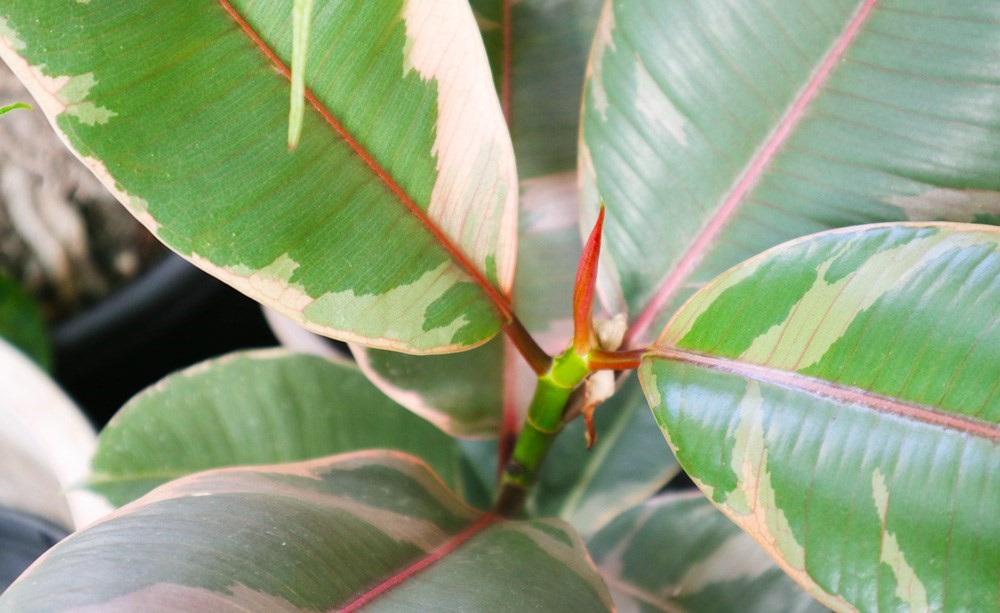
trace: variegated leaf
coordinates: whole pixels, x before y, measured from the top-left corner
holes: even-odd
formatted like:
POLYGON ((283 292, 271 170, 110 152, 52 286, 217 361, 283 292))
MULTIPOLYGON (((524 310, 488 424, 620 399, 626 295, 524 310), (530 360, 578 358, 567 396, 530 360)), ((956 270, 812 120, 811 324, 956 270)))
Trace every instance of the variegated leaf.
MULTIPOLYGON (((472 4, 494 72, 496 89, 512 133, 520 183, 519 244, 513 302, 519 318, 547 352, 556 353, 564 350, 571 336, 571 299, 576 265, 582 245, 579 234, 575 165, 580 93, 588 50, 601 0, 520 0, 472 0, 472 4)), ((427 417, 451 433, 464 436, 496 436, 503 420, 504 406, 510 413, 525 406, 533 388, 533 375, 515 351, 499 339, 476 353, 419 360, 358 346, 352 348, 362 368, 377 386, 403 405, 427 417)))
POLYGON ((654 494, 678 474, 680 468, 664 442, 649 411, 637 378, 631 375, 612 398, 597 409, 595 416, 598 438, 592 450, 586 448, 583 421, 577 418, 559 435, 539 476, 539 482, 527 506, 529 514, 540 516, 557 516, 572 524, 584 537, 589 536, 625 510, 641 503, 654 494))
POLYGON ((261 350, 236 353, 202 363, 168 377, 130 400, 101 433, 88 486, 118 505, 134 500, 167 481, 212 468, 306 460, 338 453, 377 448, 392 449, 414 454, 430 465, 452 489, 480 505, 489 505, 486 486, 478 482, 456 441, 379 393, 353 365, 280 350, 261 350))
POLYGON ((211 471, 172 482, 57 545, 21 577, 0 600, 3 610, 88 611, 168 609, 177 610, 257 610, 261 611, 376 610, 542 610, 607 611, 611 605, 607 591, 573 530, 558 520, 508 521, 467 508, 422 464, 409 456, 387 452, 360 452, 299 464, 211 471))
POLYGON ((644 360, 639 372, 651 406, 682 466, 722 510, 753 537, 798 581, 827 605, 837 609, 994 610, 1000 607, 1000 526, 996 514, 1000 498, 1000 286, 1000 229, 991 226, 907 223, 878 225, 828 232, 784 244, 725 273, 694 296, 673 319, 644 360))
POLYGON ((705 497, 697 493, 669 493, 651 500, 623 514, 587 541, 588 548, 609 588, 619 612, 728 613, 733 611, 771 613, 778 611, 786 613, 822 612, 826 610, 783 573, 756 543, 723 515, 719 513, 705 497))
POLYGON ((731 266, 783 241, 823 230, 871 222, 937 220, 1000 224, 1000 45, 1000 2, 941 2, 937 0, 763 0, 747 3, 725 1, 608 0, 595 42, 584 100, 580 164, 584 186, 582 228, 590 227, 600 198, 607 204, 604 288, 615 306, 622 292, 633 323, 629 345, 643 346, 691 293, 731 266))
POLYGON ((516 252, 516 174, 513 153, 473 15, 465 0, 318 1, 313 14, 306 81, 308 106, 301 140, 294 152, 287 151, 288 67, 292 43, 290 5, 236 0, 124 3, 15 0, 0 8, 0 55, 29 87, 41 107, 84 161, 138 218, 163 241, 203 269, 324 335, 412 353, 437 353, 476 346, 493 337, 510 316, 506 294, 512 286, 516 252))

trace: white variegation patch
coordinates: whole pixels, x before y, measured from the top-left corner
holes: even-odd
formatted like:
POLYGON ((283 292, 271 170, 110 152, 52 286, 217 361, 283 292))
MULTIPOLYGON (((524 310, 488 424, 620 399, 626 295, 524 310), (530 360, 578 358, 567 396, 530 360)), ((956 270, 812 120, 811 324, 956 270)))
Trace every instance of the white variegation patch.
POLYGON ((338 330, 352 330, 342 336, 347 340, 372 345, 371 339, 375 340, 379 346, 422 349, 451 348, 453 335, 469 321, 462 315, 445 327, 434 328, 414 336, 414 322, 423 322, 425 309, 459 282, 469 282, 447 261, 440 266, 425 273, 412 283, 399 286, 385 293, 376 295, 357 295, 351 290, 327 293, 319 297, 303 311, 308 320, 338 330))
POLYGON ((193 264, 238 290, 257 299, 307 329, 350 342, 358 342, 393 349, 451 347, 452 336, 468 321, 462 315, 448 326, 427 331, 413 337, 413 321, 423 322, 425 308, 459 281, 467 281, 446 262, 434 270, 428 272, 412 283, 379 295, 356 295, 353 291, 329 292, 315 299, 307 293, 304 287, 289 281, 299 265, 286 253, 258 271, 245 266, 221 267, 195 253, 188 257, 193 264))
POLYGON ((427 214, 472 260, 483 271, 487 271, 487 259, 494 256, 501 290, 507 293, 512 288, 516 261, 517 224, 517 189, 516 168, 512 144, 494 87, 488 61, 474 18, 466 0, 407 0, 403 10, 407 38, 404 61, 404 74, 415 70, 424 80, 436 82, 438 87, 438 114, 433 152, 437 157, 438 173, 427 214))
POLYGON ((231 268, 232 272, 245 280, 245 284, 256 295, 261 296, 270 303, 277 303, 290 310, 300 312, 314 301, 307 293, 301 285, 293 284, 290 280, 294 273, 300 266, 287 253, 282 255, 266 267, 256 271, 247 267, 237 266, 231 268))
POLYGON ((125 191, 111 175, 103 161, 89 156, 81 155, 58 126, 56 118, 64 112, 77 115, 84 123, 91 121, 103 123, 115 116, 114 112, 94 105, 85 99, 97 81, 92 72, 76 77, 50 78, 43 73, 44 66, 32 67, 16 52, 24 49, 26 44, 18 39, 8 26, 6 19, 0 17, 0 59, 4 60, 27 88, 52 125, 56 134, 67 148, 84 164, 116 199, 129 209, 133 216, 153 234, 157 235, 160 225, 148 212, 148 204, 143 198, 125 191))
POLYGON ((663 346, 674 346, 688 334, 700 316, 726 291, 750 277, 754 275, 765 262, 764 257, 757 257, 747 261, 716 279, 702 290, 694 294, 671 321, 655 344, 663 346))
POLYGON ((20 51, 25 49, 27 45, 24 41, 17 37, 16 32, 10 26, 7 17, 0 17, 0 56, 3 56, 3 47, 7 47, 12 51, 20 51))
POLYGON ((93 87, 97 84, 97 80, 93 72, 70 77, 60 77, 52 82, 61 84, 55 94, 66 107, 66 113, 77 118, 86 125, 103 125, 118 114, 87 100, 93 87))
POLYGON ((402 452, 382 450, 368 450, 339 454, 333 457, 294 463, 251 467, 235 467, 214 469, 190 475, 167 483, 101 520, 102 523, 146 508, 162 501, 209 495, 232 494, 250 494, 309 501, 319 506, 344 511, 373 526, 397 542, 409 543, 425 551, 430 551, 452 537, 433 522, 410 514, 403 514, 321 489, 305 488, 292 482, 273 479, 272 475, 285 475, 321 481, 325 475, 337 471, 348 472, 370 466, 387 467, 411 478, 449 513, 471 523, 481 515, 455 497, 428 465, 418 458, 402 452))
POLYGON ((259 300, 295 321, 305 323, 301 312, 314 301, 305 291, 302 286, 290 283, 289 279, 299 265, 285 253, 269 265, 259 270, 240 265, 227 268, 220 266, 194 252, 188 258, 197 267, 244 293, 259 300))
POLYGON ((909 221, 933 221, 938 220, 967 223, 974 221, 977 215, 1000 215, 1000 192, 987 190, 965 190, 942 188, 932 188, 921 194, 910 196, 891 196, 885 199, 886 203, 899 207, 909 221))
POLYGON ((737 409, 740 420, 735 432, 731 458, 732 468, 737 476, 737 485, 728 495, 722 510, 745 531, 751 535, 783 569, 790 576, 826 605, 838 610, 856 610, 853 606, 838 596, 828 593, 819 586, 805 570, 805 550, 797 540, 784 512, 778 505, 769 470, 769 454, 764 435, 764 402, 758 382, 748 380, 746 391, 737 409))
POLYGON ((880 551, 880 562, 889 566, 895 575, 897 586, 895 594, 905 603, 909 606, 909 611, 930 611, 927 590, 914 570, 908 563, 895 535, 888 530, 887 519, 890 497, 884 476, 880 470, 876 469, 872 476, 873 498, 881 526, 882 540, 880 551))
POLYGON ((228 585, 223 593, 204 588, 170 583, 155 583, 138 590, 96 604, 73 607, 75 613, 105 613, 119 611, 153 610, 172 611, 222 611, 226 610, 249 611, 267 611, 277 613, 304 613, 315 610, 299 608, 281 597, 257 591, 241 584, 228 585))
POLYGON ((838 257, 850 252, 856 246, 853 241, 846 241, 838 251, 819 267, 815 283, 792 308, 787 318, 756 338, 739 359, 786 370, 801 370, 818 363, 834 344, 841 338, 858 314, 868 309, 879 299, 896 288, 902 286, 919 271, 923 262, 931 261, 941 254, 938 245, 947 250, 974 243, 978 238, 939 232, 928 237, 911 241, 901 246, 885 250, 871 256, 856 270, 832 283, 825 281, 826 273, 838 257))
POLYGON ((649 127, 658 127, 676 141, 680 145, 685 147, 688 143, 688 131, 690 123, 665 94, 660 86, 653 78, 639 56, 637 55, 635 65, 636 92, 634 103, 639 114, 645 121, 649 127))
POLYGON ((420 392, 402 388, 395 382, 382 376, 380 372, 372 367, 369 355, 369 349, 363 345, 351 344, 350 348, 358 366, 369 380, 387 396, 400 405, 429 421, 443 431, 467 438, 475 438, 474 433, 492 433, 496 425, 496 419, 490 415, 479 422, 470 421, 466 416, 458 420, 446 411, 430 404, 420 392))
POLYGON ((75 117, 86 125, 98 125, 105 124, 118 114, 113 111, 98 105, 87 99, 91 90, 98 82, 93 72, 80 75, 61 75, 53 76, 46 74, 46 65, 32 66, 18 53, 26 48, 26 44, 18 38, 5 19, 0 25, 0 56, 24 84, 57 131, 61 135, 56 123, 56 117, 65 114, 75 117))
POLYGON ((774 568, 771 558, 751 540, 742 534, 734 534, 715 549, 707 558, 690 566, 678 583, 685 593, 696 593, 715 584, 731 581, 751 580, 774 568))
POLYGON ((639 532, 645 527, 650 518, 654 516, 658 508, 665 505, 665 499, 661 498, 649 501, 644 505, 628 527, 612 548, 600 556, 600 568, 604 576, 621 577, 625 571, 626 565, 624 559, 639 532))
POLYGON ((598 22, 587 72, 593 106, 603 120, 607 121, 607 111, 609 104, 608 97, 603 80, 603 63, 605 54, 608 50, 615 51, 615 45, 613 34, 615 23, 613 5, 611 1, 607 0, 604 5, 598 22))
POLYGON ((521 211, 520 230, 522 234, 545 234, 577 228, 579 222, 578 209, 577 174, 574 170, 566 172, 542 176, 521 180, 521 211))

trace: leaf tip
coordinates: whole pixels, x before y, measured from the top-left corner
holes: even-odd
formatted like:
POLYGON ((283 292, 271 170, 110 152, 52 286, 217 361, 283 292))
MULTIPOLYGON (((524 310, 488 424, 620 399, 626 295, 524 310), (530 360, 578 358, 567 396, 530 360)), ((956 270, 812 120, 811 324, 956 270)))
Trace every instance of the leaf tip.
POLYGON ((601 245, 605 208, 602 202, 597 219, 583 250, 579 264, 574 289, 573 309, 574 315, 574 350, 581 355, 587 354, 592 345, 592 329, 591 316, 601 245))

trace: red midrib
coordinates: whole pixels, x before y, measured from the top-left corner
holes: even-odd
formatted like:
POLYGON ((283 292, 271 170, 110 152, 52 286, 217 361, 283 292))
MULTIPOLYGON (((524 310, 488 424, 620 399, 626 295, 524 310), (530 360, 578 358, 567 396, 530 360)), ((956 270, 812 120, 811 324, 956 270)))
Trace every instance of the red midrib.
MULTIPOLYGON (((321 103, 307 87, 304 96, 330 126, 369 167, 397 198, 427 229, 460 267, 482 288, 497 310, 506 321, 513 319, 512 309, 508 301, 468 259, 465 255, 451 240, 424 212, 402 188, 321 103)), ((286 78, 291 78, 291 72, 289 68, 256 32, 228 0, 219 0, 222 7, 253 42, 286 78)))
POLYGON ((842 402, 861 405, 875 411, 967 433, 1000 442, 1000 427, 967 417, 949 414, 927 407, 876 394, 866 390, 840 385, 824 380, 796 373, 724 358, 709 356, 674 348, 656 348, 648 352, 648 356, 697 366, 716 371, 720 371, 766 383, 770 383, 842 402))
POLYGON ((442 545, 414 563, 382 581, 354 599, 340 610, 347 612, 355 611, 368 604, 376 598, 437 562, 454 551, 465 542, 501 519, 498 515, 489 514, 484 516, 468 528, 453 537, 442 545))
POLYGON ((856 37, 878 0, 865 0, 809 81, 757 154, 751 159, 744 172, 723 201, 719 209, 703 228, 695 240, 660 286, 656 293, 637 318, 628 335, 625 346, 630 347, 639 341, 643 341, 647 331, 657 318, 664 307, 673 297, 695 269, 718 235, 743 203, 746 195, 756 184, 765 170, 788 139, 823 85, 856 37))

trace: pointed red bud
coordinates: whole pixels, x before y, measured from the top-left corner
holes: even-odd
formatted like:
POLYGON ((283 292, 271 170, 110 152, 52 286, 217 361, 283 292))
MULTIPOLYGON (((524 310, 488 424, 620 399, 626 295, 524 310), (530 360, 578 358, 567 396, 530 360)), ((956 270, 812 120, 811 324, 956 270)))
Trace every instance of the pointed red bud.
POLYGON ((592 325, 592 309, 601 244, 602 233, 605 209, 602 203, 597 220, 584 248, 579 264, 574 289, 573 306, 574 328, 574 349, 578 355, 584 355, 591 349, 592 325))

